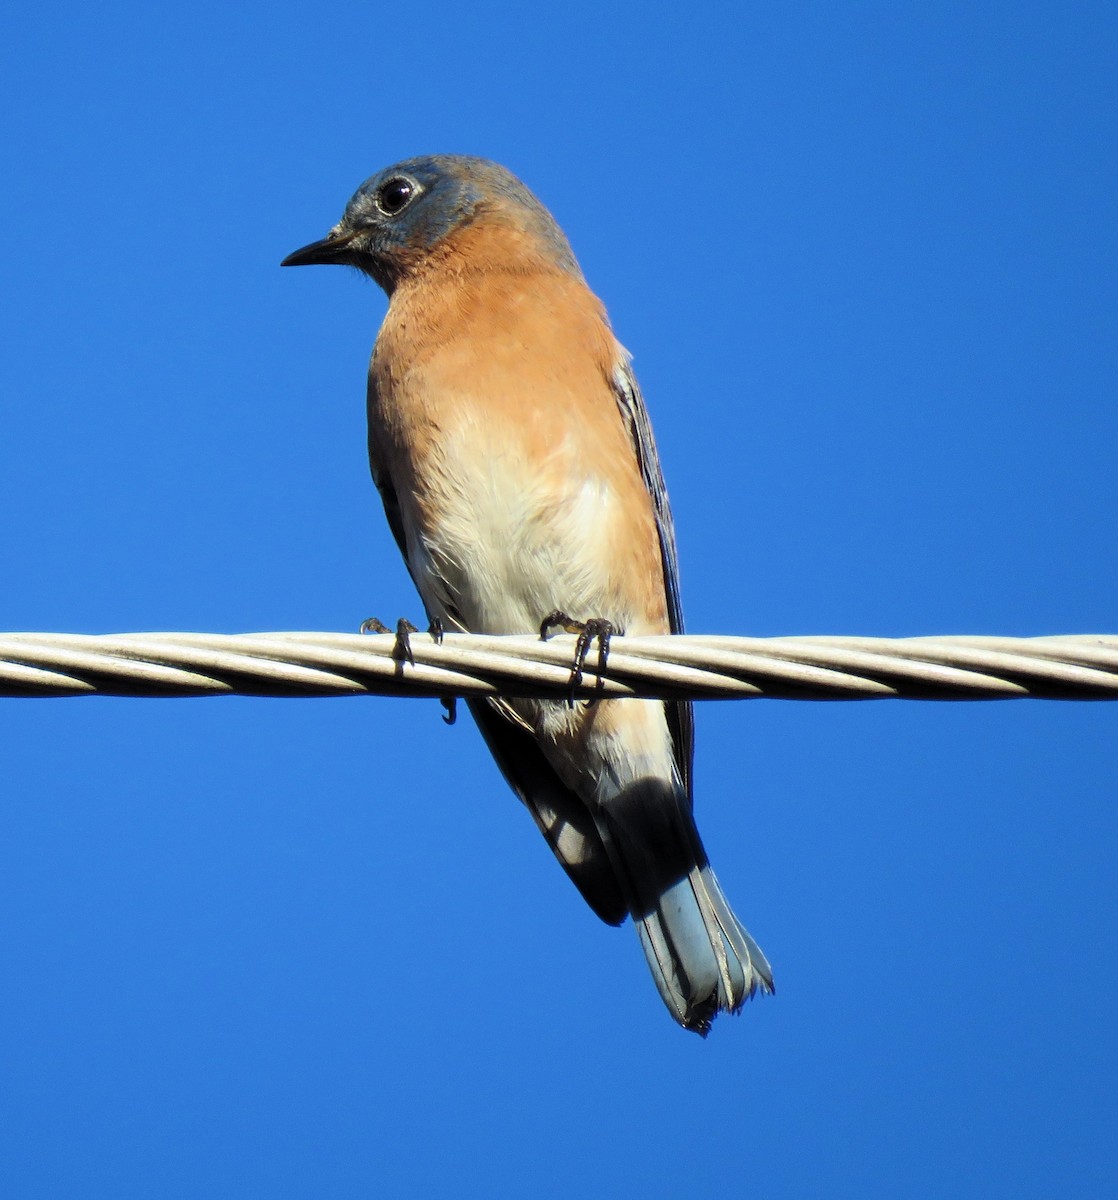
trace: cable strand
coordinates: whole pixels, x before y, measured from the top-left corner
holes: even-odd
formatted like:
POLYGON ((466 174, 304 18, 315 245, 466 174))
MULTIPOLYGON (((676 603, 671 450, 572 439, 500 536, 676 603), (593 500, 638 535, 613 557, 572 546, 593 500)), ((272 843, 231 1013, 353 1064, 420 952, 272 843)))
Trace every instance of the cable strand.
MULTIPOLYGON (((441 645, 426 635, 412 635, 415 666, 394 660, 395 637, 325 632, 276 632, 233 635, 173 632, 96 635, 49 633, 0 633, 0 696, 169 696, 236 695, 311 697, 366 694, 433 697, 504 695, 563 699, 569 694, 575 637, 559 634, 544 642, 533 635, 502 636, 446 634, 441 645)), ((1069 635, 1022 638, 975 635, 903 638, 820 636, 760 638, 717 635, 614 637, 604 678, 598 680, 594 654, 584 667, 584 681, 574 692, 580 698, 744 699, 765 697, 785 699, 1118 699, 1118 635, 1069 635)))

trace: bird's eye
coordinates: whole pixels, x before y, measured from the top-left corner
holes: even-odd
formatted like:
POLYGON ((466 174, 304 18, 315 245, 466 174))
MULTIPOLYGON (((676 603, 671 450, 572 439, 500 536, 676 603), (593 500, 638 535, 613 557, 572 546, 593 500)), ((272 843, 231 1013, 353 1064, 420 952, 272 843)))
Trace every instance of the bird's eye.
POLYGON ((389 180, 380 188, 376 196, 376 202, 381 211, 389 216, 396 215, 409 203, 416 193, 416 187, 409 179, 397 177, 389 180))

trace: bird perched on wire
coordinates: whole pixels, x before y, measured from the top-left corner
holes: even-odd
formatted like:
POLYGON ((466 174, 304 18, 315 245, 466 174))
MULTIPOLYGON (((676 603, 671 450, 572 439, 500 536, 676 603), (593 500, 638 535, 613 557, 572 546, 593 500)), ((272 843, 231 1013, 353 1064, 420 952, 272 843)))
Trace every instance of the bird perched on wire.
MULTIPOLYGON (((341 264, 358 268, 382 286, 391 301, 370 362, 368 389, 369 456, 388 520, 430 618, 446 629, 491 634, 523 633, 557 626, 600 639, 602 654, 609 633, 648 634, 683 631, 672 517, 646 408, 624 351, 555 220, 529 190, 503 166, 471 156, 437 155, 400 161, 362 183, 327 236, 288 255, 282 265, 341 264)), ((729 906, 708 861, 691 813, 692 713, 688 703, 630 699, 577 703, 532 699, 471 699, 468 705, 499 767, 592 909, 610 925, 632 916, 660 995, 678 1023, 705 1036, 718 1010, 736 1012, 756 990, 773 991, 770 965, 729 906)))

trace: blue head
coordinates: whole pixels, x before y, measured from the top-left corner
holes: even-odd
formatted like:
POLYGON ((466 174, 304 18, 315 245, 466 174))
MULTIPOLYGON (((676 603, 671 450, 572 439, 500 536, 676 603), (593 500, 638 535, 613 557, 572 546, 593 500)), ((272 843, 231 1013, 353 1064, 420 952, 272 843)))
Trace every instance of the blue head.
POLYGON ((436 155, 403 160, 366 180, 348 202, 342 219, 325 238, 293 252, 280 265, 341 264, 355 266, 371 276, 387 291, 454 232, 470 224, 489 218, 524 230, 555 265, 578 274, 578 268, 566 238, 546 209, 512 172, 486 159, 458 155, 436 155))

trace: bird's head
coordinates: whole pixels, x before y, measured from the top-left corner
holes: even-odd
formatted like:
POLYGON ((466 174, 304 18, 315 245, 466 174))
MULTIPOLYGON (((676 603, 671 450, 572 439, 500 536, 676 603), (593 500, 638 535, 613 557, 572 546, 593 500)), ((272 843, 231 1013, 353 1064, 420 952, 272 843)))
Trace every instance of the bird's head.
POLYGON ((510 171, 488 160, 459 155, 437 155, 408 159, 384 169, 364 182, 347 204, 342 220, 323 238, 287 255, 281 265, 340 264, 354 266, 371 276, 390 294, 400 279, 418 269, 459 230, 485 222, 517 231, 523 240, 554 265, 577 274, 578 268, 565 236, 542 204, 510 171))

